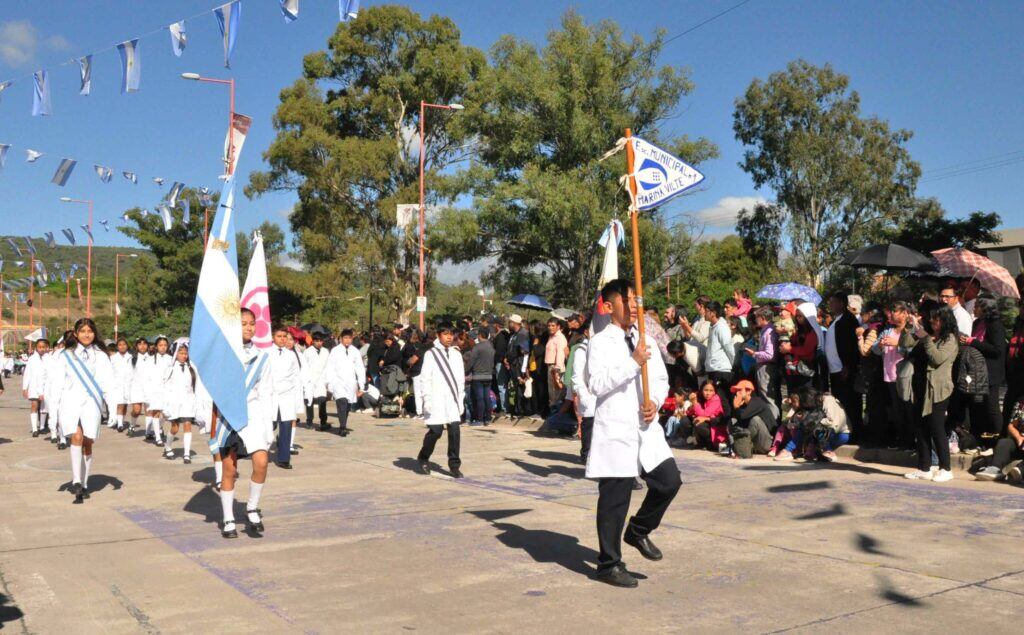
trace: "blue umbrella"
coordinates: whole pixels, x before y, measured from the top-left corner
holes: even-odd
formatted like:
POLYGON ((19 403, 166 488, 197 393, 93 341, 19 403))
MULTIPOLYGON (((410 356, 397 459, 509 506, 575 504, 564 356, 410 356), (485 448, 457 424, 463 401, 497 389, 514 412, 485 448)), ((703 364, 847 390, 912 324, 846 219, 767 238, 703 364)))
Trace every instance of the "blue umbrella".
POLYGON ((786 300, 801 299, 810 302, 815 305, 821 304, 822 297, 812 288, 805 285, 793 282, 768 284, 755 294, 758 297, 779 300, 786 300))
POLYGON ((550 311, 554 308, 542 297, 532 294, 519 294, 506 302, 511 305, 520 308, 550 311))

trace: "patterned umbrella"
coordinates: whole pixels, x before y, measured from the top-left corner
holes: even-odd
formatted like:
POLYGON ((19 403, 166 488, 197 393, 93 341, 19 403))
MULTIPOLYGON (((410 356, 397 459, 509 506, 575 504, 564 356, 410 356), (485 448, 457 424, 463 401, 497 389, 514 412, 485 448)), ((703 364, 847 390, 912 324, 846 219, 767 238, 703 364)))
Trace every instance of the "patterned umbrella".
POLYGON ((667 363, 674 361, 667 351, 667 346, 671 338, 669 336, 657 319, 650 316, 644 313, 644 318, 645 334, 651 337, 655 341, 662 356, 663 361, 667 363))
POLYGON ((931 252, 942 269, 948 270, 956 276, 977 279, 982 287, 995 294, 1020 299, 1020 293, 1012 277, 1006 268, 985 257, 971 251, 961 248, 946 248, 931 252))
POLYGON ((769 284, 756 293, 756 297, 779 300, 786 300, 801 299, 816 305, 820 304, 822 299, 819 293, 812 288, 808 286, 794 282, 788 282, 784 283, 769 284))
POLYGON ((532 294, 520 294, 507 301, 507 304, 520 308, 541 310, 544 311, 550 311, 554 308, 543 297, 532 294))

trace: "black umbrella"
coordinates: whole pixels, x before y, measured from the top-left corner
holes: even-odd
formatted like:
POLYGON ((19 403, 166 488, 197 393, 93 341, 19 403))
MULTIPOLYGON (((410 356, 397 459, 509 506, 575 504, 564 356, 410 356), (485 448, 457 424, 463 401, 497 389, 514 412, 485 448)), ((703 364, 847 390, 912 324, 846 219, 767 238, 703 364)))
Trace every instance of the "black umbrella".
POLYGON ((311 335, 316 332, 326 335, 330 334, 330 331, 320 323, 308 323, 299 327, 311 335))
POLYGON ((881 269, 893 271, 899 270, 916 271, 935 271, 937 266, 934 260, 926 255, 911 249, 895 244, 880 244, 867 247, 850 253, 841 263, 856 268, 881 269))

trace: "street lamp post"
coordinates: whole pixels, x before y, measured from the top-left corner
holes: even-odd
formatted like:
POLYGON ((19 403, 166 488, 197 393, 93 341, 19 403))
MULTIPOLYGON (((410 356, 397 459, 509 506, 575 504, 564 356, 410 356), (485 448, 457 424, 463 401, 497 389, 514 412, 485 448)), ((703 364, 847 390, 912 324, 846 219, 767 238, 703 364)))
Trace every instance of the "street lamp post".
POLYGON ((66 280, 66 330, 70 330, 70 288, 71 276, 68 276, 66 280))
POLYGON ((118 335, 118 329, 120 309, 119 304, 119 263, 121 258, 136 258, 139 256, 133 253, 125 254, 119 253, 115 255, 115 299, 114 322, 114 338, 117 339, 118 335))
POLYGON ((233 136, 233 132, 235 101, 235 81, 233 78, 228 80, 204 77, 196 73, 182 73, 181 77, 188 80, 220 84, 229 86, 229 115, 228 138, 228 149, 225 168, 225 174, 230 176, 233 172, 234 155, 233 136))
POLYGON ((87 288, 86 311, 86 317, 92 317, 91 308, 91 280, 92 274, 91 261, 93 245, 93 239, 92 235, 93 229, 93 200, 86 200, 74 199, 67 197, 61 197, 60 200, 66 203, 88 204, 88 244, 87 267, 87 288))
MULTIPOLYGON (((425 233, 425 186, 424 179, 425 157, 425 116, 426 108, 435 108, 444 110, 459 111, 463 110, 464 106, 460 104, 433 104, 421 100, 420 109, 420 119, 419 178, 419 297, 425 297, 424 237, 425 233)), ((419 312, 419 328, 422 332, 425 328, 425 309, 419 312)))

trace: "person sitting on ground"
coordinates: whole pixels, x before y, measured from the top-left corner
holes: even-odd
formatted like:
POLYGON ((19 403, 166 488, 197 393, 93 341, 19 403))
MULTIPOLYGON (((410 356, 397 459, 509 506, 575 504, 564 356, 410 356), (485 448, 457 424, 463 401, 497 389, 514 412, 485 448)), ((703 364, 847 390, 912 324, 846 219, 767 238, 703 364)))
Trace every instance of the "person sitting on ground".
POLYGON ((730 389, 733 394, 732 407, 732 424, 730 431, 733 451, 738 458, 752 458, 753 454, 765 454, 771 449, 773 434, 776 427, 776 420, 767 402, 756 394, 753 383, 744 378, 730 389))
POLYGON ((691 394, 689 406, 681 423, 679 438, 686 444, 682 447, 709 449, 724 454, 728 452, 728 428, 723 405, 713 383, 706 379, 699 392, 691 394))
POLYGON ((1022 471, 1019 461, 1024 458, 1024 397, 1015 403, 1007 430, 1007 435, 997 442, 991 458, 990 464, 977 472, 974 477, 978 480, 993 481, 1006 479, 1019 484, 1022 480, 1022 471), (1015 461, 1019 462, 1015 465, 1010 465, 1015 461))
POLYGON ((681 420, 685 415, 688 405, 686 392, 682 382, 677 382, 672 385, 672 389, 659 410, 659 416, 664 417, 663 422, 666 439, 671 443, 673 437, 677 431, 681 420))
POLYGON ((803 427, 806 419, 816 417, 811 411, 811 402, 808 395, 811 387, 805 387, 799 391, 789 393, 786 400, 788 408, 784 408, 783 419, 775 433, 772 445, 768 452, 768 456, 778 461, 787 461, 794 459, 794 454, 801 445, 803 438, 803 427))

